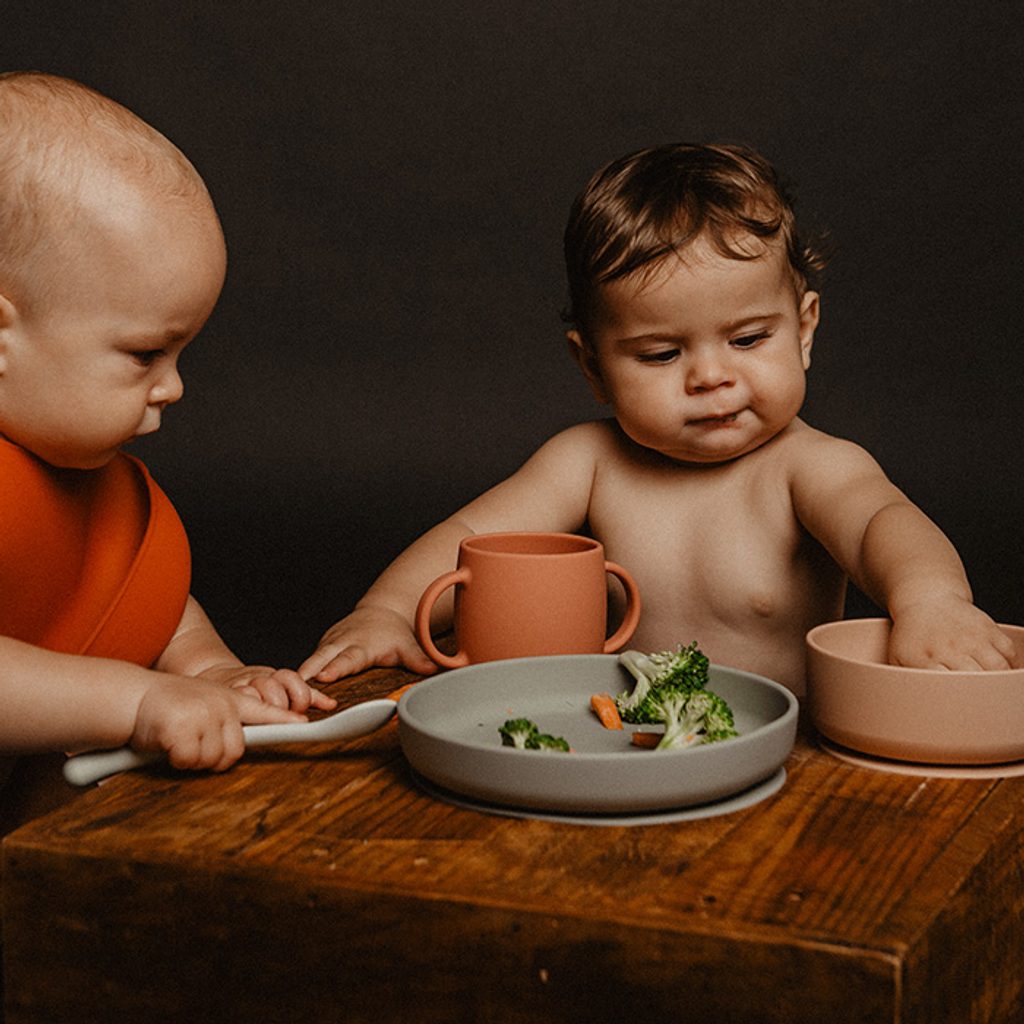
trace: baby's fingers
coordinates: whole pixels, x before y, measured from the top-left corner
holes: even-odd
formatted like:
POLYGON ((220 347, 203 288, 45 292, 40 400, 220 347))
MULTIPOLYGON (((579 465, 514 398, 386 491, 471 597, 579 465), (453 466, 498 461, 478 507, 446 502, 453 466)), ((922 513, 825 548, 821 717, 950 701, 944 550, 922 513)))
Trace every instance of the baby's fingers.
POLYGON ((314 678, 322 682, 332 682, 344 676, 355 674, 374 665, 374 661, 363 647, 358 645, 350 645, 339 649, 332 646, 316 653, 323 653, 326 659, 316 659, 316 654, 301 666, 298 671, 300 676, 305 679, 314 678))
POLYGON ((1024 652, 1018 650, 1016 643, 1005 633, 1000 630, 993 643, 999 653, 1005 660, 1007 668, 1019 668, 1024 667, 1024 652))
POLYGON ((404 643, 399 643, 382 654, 375 656, 360 645, 351 645, 339 654, 323 669, 317 674, 316 679, 326 682, 334 680, 341 676, 351 675, 375 666, 388 667, 401 666, 421 675, 428 675, 437 671, 437 666, 414 641, 404 643))
POLYGON ((958 670, 1005 671, 1019 666, 1016 646, 1008 636, 996 627, 992 627, 988 632, 975 638, 954 655, 949 664, 950 669, 958 670))
POLYGON ((262 701, 263 697, 259 690, 249 682, 232 685, 231 689, 236 693, 253 699, 262 701))
POLYGON ((423 675, 429 675, 435 673, 438 667, 418 645, 410 642, 402 647, 399 653, 400 663, 413 672, 423 675))
POLYGON ((184 735, 173 743, 167 750, 167 758, 170 765, 179 770, 202 770, 223 771, 236 762, 244 752, 244 740, 240 725, 236 722, 225 722, 218 726, 214 726, 203 731, 184 735))
POLYGON ((1016 667, 1013 660, 1014 652, 1010 651, 1005 653, 992 644, 968 650, 949 652, 943 659, 939 667, 955 671, 1004 671, 1016 667))
POLYGON ((976 653, 974 657, 980 669, 986 671, 1004 671, 1020 667, 1016 660, 1015 651, 1003 652, 993 647, 976 653))
POLYGON ((337 700, 325 693, 307 684, 309 692, 309 702, 307 706, 315 708, 319 710, 333 710, 337 705, 337 700))
POLYGON ((316 678, 326 681, 334 681, 341 673, 331 674, 330 666, 337 656, 345 648, 339 644, 325 644, 321 646, 300 665, 297 671, 300 677, 305 680, 316 678))
POLYGON ((267 724, 300 722, 308 720, 306 716, 297 711, 276 706, 257 699, 245 696, 238 696, 238 713, 241 722, 245 724, 267 724))
POLYGON ((219 734, 212 735, 205 744, 203 752, 206 766, 212 771, 221 772, 230 767, 243 756, 245 748, 243 734, 240 724, 236 722, 226 722, 219 734))
POLYGON ((296 672, 291 670, 281 669, 276 672, 270 678, 280 689, 288 706, 297 711, 304 711, 311 707, 323 710, 333 709, 336 705, 336 700, 313 687, 296 672))

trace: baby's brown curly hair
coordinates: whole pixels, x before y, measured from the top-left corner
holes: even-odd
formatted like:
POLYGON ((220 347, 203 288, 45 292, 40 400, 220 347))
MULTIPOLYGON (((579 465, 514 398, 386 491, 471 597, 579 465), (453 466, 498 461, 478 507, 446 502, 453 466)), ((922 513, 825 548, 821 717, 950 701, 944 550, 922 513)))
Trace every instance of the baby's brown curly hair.
POLYGON ((799 293, 814 287, 825 264, 825 253, 798 235, 792 200, 772 165, 756 152, 742 146, 676 143, 647 148, 612 161, 596 172, 574 202, 563 239, 569 290, 569 305, 563 319, 582 329, 587 320, 596 287, 646 268, 655 269, 669 254, 681 254, 692 241, 704 235, 724 257, 746 260, 758 258, 765 248, 750 241, 782 242, 799 293))

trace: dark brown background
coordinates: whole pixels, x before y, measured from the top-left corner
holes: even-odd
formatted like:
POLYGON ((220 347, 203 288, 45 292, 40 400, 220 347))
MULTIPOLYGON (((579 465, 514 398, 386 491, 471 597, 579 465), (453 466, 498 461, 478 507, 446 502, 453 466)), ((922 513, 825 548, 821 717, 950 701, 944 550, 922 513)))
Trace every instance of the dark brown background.
POLYGON ((806 222, 830 229, 837 250, 826 285, 805 416, 812 424, 861 442, 954 539, 968 564, 979 603, 1003 620, 1023 622, 1021 359, 1021 35, 1016 4, 933 4, 919 0, 699 2, 380 0, 221 3, 35 2, 2 4, 0 67, 42 69, 77 77, 128 105, 179 144, 203 172, 221 212, 232 257, 221 306, 184 360, 187 394, 157 437, 138 447, 188 523, 196 557, 195 590, 230 641, 249 659, 296 663, 391 558, 421 531, 512 470, 552 431, 599 413, 566 354, 558 314, 564 300, 559 241, 569 201, 595 166, 627 150, 674 139, 741 141, 762 149, 795 182, 806 222))

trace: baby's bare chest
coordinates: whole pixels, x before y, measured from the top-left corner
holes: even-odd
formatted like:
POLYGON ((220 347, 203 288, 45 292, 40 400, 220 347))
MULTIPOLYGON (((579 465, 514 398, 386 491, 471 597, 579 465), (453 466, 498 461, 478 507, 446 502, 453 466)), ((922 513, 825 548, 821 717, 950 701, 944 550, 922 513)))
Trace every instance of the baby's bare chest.
POLYGON ((590 508, 590 528, 605 546, 609 558, 623 565, 635 576, 651 614, 672 618, 685 609, 690 617, 698 607, 711 619, 739 624, 743 619, 804 618, 810 605, 818 602, 820 589, 833 585, 836 571, 815 541, 804 532, 795 515, 785 479, 769 466, 752 473, 728 466, 724 470, 671 472, 661 468, 614 467, 596 477, 590 508))

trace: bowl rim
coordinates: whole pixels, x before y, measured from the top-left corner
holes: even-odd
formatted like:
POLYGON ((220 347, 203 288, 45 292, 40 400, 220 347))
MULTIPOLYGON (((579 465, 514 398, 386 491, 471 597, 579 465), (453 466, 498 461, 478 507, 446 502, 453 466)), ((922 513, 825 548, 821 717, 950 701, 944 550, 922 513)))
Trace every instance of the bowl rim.
MULTIPOLYGON (((875 662, 850 657, 828 649, 822 646, 816 635, 842 628, 845 624, 855 622, 865 622, 874 624, 885 623, 891 624, 891 618, 883 616, 856 616, 847 618, 826 621, 811 628, 805 635, 805 646, 810 650, 841 663, 857 666, 868 666, 878 669, 903 674, 939 676, 955 674, 969 676, 990 677, 1004 675, 1019 674, 1024 678, 1024 667, 991 670, 983 669, 959 669, 953 670, 896 665, 885 662, 875 662)), ((998 622, 999 629, 1011 629, 1024 636, 1024 626, 998 622)), ((812 685, 813 673, 808 672, 808 688, 812 685)))

